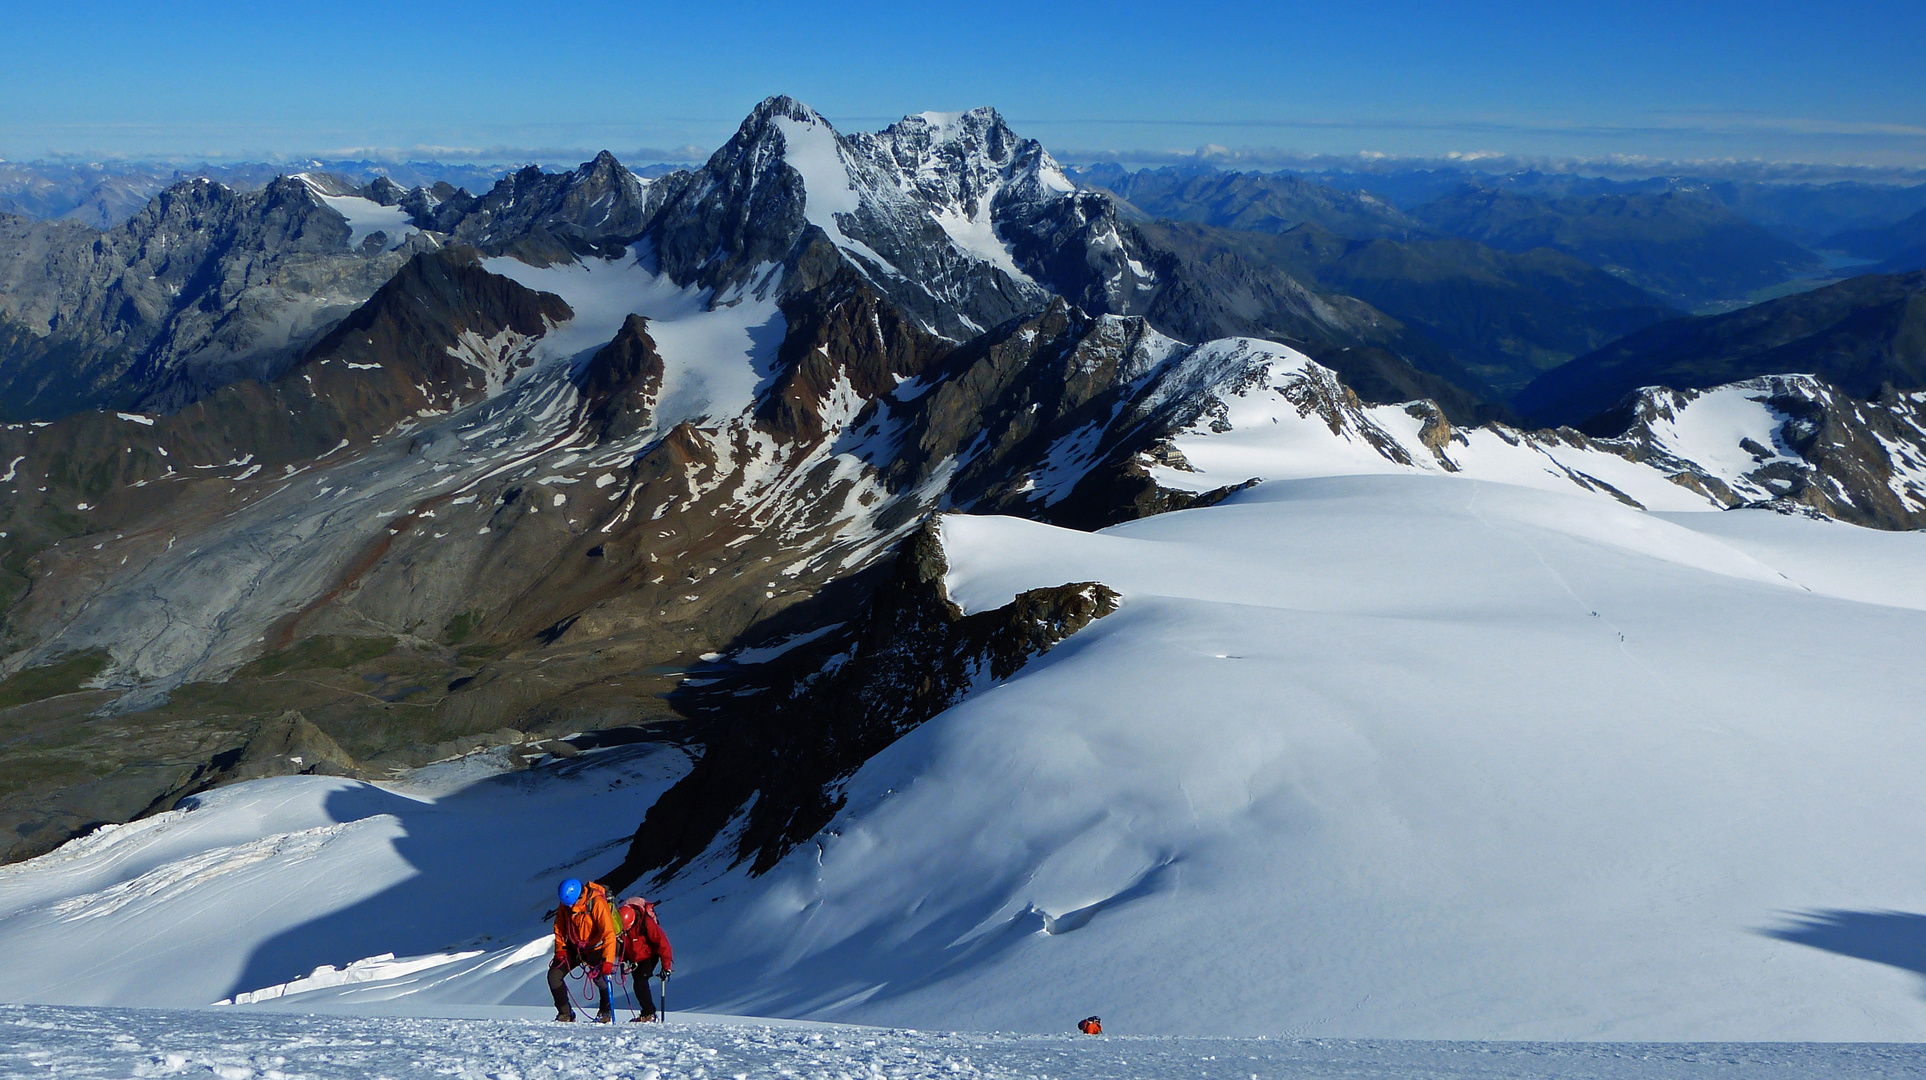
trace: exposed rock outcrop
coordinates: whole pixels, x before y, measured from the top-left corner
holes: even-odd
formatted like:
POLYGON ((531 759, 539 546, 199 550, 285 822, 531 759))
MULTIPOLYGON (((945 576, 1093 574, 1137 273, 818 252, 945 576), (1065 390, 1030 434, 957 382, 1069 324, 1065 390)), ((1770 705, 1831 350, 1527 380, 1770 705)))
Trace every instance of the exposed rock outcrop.
POLYGON ((745 861, 759 874, 829 823, 843 802, 839 785, 870 757, 971 692, 1011 677, 1027 662, 1118 607, 1118 594, 1101 584, 1085 582, 1025 592, 1003 608, 966 615, 947 596, 943 584, 946 565, 936 529, 928 525, 904 542, 887 577, 849 627, 691 694, 690 707, 708 720, 707 748, 694 770, 651 807, 620 867, 599 879, 620 888, 648 873, 667 876, 721 842, 724 866, 745 861))

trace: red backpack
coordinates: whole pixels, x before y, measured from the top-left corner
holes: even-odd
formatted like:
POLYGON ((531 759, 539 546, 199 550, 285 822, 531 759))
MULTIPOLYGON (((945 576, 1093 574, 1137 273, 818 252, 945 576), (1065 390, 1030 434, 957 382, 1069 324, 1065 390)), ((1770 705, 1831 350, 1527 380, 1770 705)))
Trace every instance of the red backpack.
POLYGON ((616 912, 618 931, 618 957, 625 961, 636 963, 661 959, 667 967, 668 951, 667 940, 657 920, 653 903, 643 897, 632 897, 622 900, 616 912))

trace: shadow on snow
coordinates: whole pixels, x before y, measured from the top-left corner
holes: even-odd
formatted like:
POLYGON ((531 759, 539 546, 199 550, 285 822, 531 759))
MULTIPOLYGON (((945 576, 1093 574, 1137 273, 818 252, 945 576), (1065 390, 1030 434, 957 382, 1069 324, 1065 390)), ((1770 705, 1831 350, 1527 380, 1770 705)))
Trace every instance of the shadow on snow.
MULTIPOLYGON (((433 802, 422 802, 369 785, 354 785, 329 794, 325 809, 337 823, 388 815, 398 820, 402 834, 393 841, 394 849, 416 872, 381 893, 280 933, 257 947, 226 994, 250 991, 304 977, 322 965, 344 966, 356 960, 389 952, 401 957, 466 949, 496 949, 540 937, 553 904, 554 880, 570 872, 586 874, 614 859, 683 758, 658 744, 637 744, 531 769, 494 776, 433 802), (568 804, 631 786, 641 798, 620 814, 596 816, 568 804)), ((545 987, 534 1000, 547 1001, 545 987)), ((612 801, 599 799, 605 812, 612 801)))
POLYGON ((1765 936, 1859 959, 1871 961, 1926 976, 1926 915, 1897 911, 1857 911, 1838 909, 1822 909, 1792 914, 1790 925, 1761 931, 1765 936))

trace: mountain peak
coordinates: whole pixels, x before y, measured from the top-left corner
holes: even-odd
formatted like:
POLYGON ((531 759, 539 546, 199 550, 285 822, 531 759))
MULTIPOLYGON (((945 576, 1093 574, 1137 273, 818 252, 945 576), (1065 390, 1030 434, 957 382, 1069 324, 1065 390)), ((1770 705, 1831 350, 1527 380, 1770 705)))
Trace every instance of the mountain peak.
POLYGON ((774 95, 764 99, 754 108, 744 122, 743 129, 765 124, 779 117, 805 123, 828 123, 821 115, 808 105, 786 95, 774 95))

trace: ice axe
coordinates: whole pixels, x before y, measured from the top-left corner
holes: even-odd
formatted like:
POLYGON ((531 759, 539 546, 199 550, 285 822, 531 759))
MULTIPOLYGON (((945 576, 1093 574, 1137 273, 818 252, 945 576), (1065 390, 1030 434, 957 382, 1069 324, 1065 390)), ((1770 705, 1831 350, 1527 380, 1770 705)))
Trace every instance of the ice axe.
POLYGON ((669 973, 664 971, 659 977, 661 985, 661 1003, 657 1019, 659 1023, 666 1025, 667 1011, 667 988, 669 980, 669 973))

